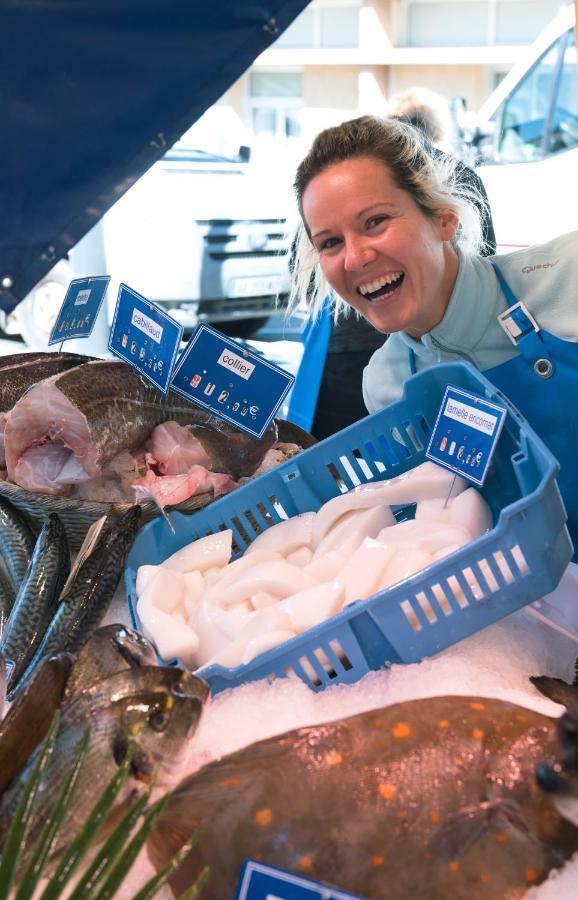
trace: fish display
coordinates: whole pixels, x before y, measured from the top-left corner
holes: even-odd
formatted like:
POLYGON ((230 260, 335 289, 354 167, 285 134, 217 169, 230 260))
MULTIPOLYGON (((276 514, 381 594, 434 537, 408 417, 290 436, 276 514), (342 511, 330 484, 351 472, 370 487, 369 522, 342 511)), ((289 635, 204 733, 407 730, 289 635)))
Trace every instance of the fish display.
MULTIPOLYGON (((233 897, 244 860, 255 859, 373 900, 403 900, 426 897, 430 900, 492 900, 520 895, 578 850, 578 830, 559 813, 535 779, 547 780, 543 759, 554 758, 550 771, 578 780, 578 731, 576 713, 567 712, 555 729, 551 718, 505 701, 476 697, 436 697, 406 702, 321 725, 303 728, 257 743, 210 764, 176 787, 149 839, 149 853, 157 868, 198 828, 199 841, 171 883, 176 894, 192 884, 201 866, 210 865, 211 877, 204 895, 205 900, 233 897)), ((578 811, 578 796, 575 791, 571 802, 578 811)))
POLYGON ((157 497, 162 504, 179 502, 197 491, 225 492, 236 486, 236 479, 252 475, 278 439, 277 425, 273 421, 262 438, 257 440, 171 392, 166 398, 143 382, 138 374, 119 360, 92 360, 40 380, 15 402, 7 416, 4 435, 7 478, 27 490, 68 496, 74 488, 81 499, 97 499, 98 489, 87 484, 102 479, 100 494, 102 500, 111 499, 111 488, 124 491, 123 499, 134 499, 135 493, 125 493, 136 484, 137 498, 143 495, 157 497), (166 478, 174 478, 178 481, 167 484, 166 478))
POLYGON ((71 582, 65 588, 59 599, 58 605, 35 651, 20 678, 9 676, 9 688, 8 697, 12 700, 16 693, 26 682, 42 658, 65 651, 74 652, 80 649, 100 623, 108 609, 121 577, 128 554, 132 546, 140 523, 141 509, 137 504, 104 528, 94 549, 82 563, 71 582))
POLYGON ((350 604, 369 597, 406 579, 481 536, 492 526, 492 514, 481 494, 448 471, 428 461, 395 478, 358 487, 325 503, 317 512, 306 512, 275 524, 258 535, 240 557, 231 562, 233 531, 229 530, 203 537, 180 549, 159 566, 143 565, 136 574, 137 612, 142 629, 154 641, 162 659, 178 658, 193 668, 217 664, 232 668, 250 662, 256 656, 302 633, 342 611, 350 604), (397 523, 391 507, 416 503, 414 519, 397 523))
MULTIPOLYGON (((200 679, 180 669, 144 666, 122 671, 75 694, 61 708, 61 717, 54 751, 43 774, 27 841, 28 856, 63 785, 75 756, 88 728, 89 740, 86 758, 72 804, 53 850, 55 854, 70 841, 91 808, 95 798, 109 781, 128 754, 130 758, 130 774, 124 799, 135 800, 155 774, 161 786, 179 763, 196 728, 208 693, 208 686, 200 679)), ((27 779, 35 761, 37 750, 23 769, 0 796, 0 848, 16 806, 21 787, 27 779)))
POLYGON ((111 624, 95 630, 77 654, 62 653, 42 659, 0 723, 0 794, 24 768, 30 757, 46 736, 55 713, 61 706, 94 685, 120 673, 155 664, 154 649, 142 634, 121 624, 111 624))
POLYGON ((70 555, 65 529, 56 513, 51 513, 46 519, 36 542, 30 565, 21 585, 0 641, 0 652, 4 657, 6 666, 9 670, 8 684, 17 682, 33 656, 49 625, 56 610, 60 595, 70 571, 70 555))
POLYGON ((0 558, 1 568, 9 581, 13 594, 14 599, 27 572, 31 559, 35 543, 35 537, 30 527, 22 515, 6 499, 0 498, 0 558))
POLYGON ((64 353, 37 352, 13 354, 2 357, 0 361, 0 471, 5 468, 4 433, 6 418, 7 414, 27 390, 33 385, 44 379, 73 368, 86 362, 88 357, 72 353, 64 353))

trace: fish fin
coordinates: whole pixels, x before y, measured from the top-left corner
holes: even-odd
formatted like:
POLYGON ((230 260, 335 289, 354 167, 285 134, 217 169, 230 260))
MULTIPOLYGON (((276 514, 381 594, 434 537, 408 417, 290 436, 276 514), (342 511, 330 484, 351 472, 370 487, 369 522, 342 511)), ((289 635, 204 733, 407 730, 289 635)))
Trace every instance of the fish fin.
POLYGON ((0 725, 0 796, 25 767, 28 761, 46 735, 56 710, 60 707, 68 677, 72 668, 73 657, 66 652, 42 659, 33 674, 16 696, 0 725))
POLYGON ((567 707, 578 704, 578 683, 569 684, 560 679, 547 676, 530 676, 531 683, 547 698, 567 707))
POLYGON ((543 845, 534 835, 516 805, 510 801, 498 800, 481 802, 474 806, 464 807, 456 813, 449 816, 429 841, 428 850, 438 856, 448 859, 456 859, 490 832, 504 832, 515 838, 524 840, 536 845, 543 845))

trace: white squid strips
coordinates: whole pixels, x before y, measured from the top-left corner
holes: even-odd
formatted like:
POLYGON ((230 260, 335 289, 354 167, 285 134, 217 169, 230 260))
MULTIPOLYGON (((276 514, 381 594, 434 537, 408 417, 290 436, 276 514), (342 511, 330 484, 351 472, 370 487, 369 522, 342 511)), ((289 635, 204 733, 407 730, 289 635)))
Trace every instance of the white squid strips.
POLYGON ((285 557, 303 547, 309 547, 311 543, 311 535, 314 522, 317 514, 313 512, 306 512, 275 524, 256 537, 246 550, 244 556, 250 555, 258 551, 273 551, 279 553, 285 557))
POLYGON ((146 586, 139 596, 139 604, 148 602, 154 607, 167 613, 184 612, 184 596, 185 586, 182 574, 168 569, 163 566, 157 566, 155 571, 146 581, 146 586))
POLYGON ((185 572, 196 570, 203 572, 213 568, 220 568, 229 562, 232 550, 232 530, 227 530, 201 538, 177 551, 162 563, 163 567, 180 572, 185 572))
POLYGON ((217 663, 230 667, 234 667, 248 662, 260 653, 295 636, 288 615, 280 609, 278 606, 254 612, 235 639, 217 649, 207 656, 205 647, 201 646, 199 656, 199 665, 203 666, 217 663))
POLYGON ((462 546, 471 541, 471 535, 463 528, 447 524, 422 520, 408 520, 400 523, 393 527, 384 528, 376 538, 382 543, 388 546, 397 546, 409 544, 420 547, 430 553, 434 553, 451 544, 462 546))
POLYGON ((490 508, 480 493, 474 488, 470 487, 458 496, 450 498, 447 502, 441 499, 423 500, 417 504, 415 515, 415 521, 434 521, 438 523, 444 523, 462 528, 470 535, 470 539, 476 539, 492 528, 492 514, 490 508))
POLYGON ((365 538, 338 577, 344 586, 344 604, 346 605, 356 600, 363 599, 371 596, 381 589, 385 571, 394 554, 394 550, 371 538, 365 538))
POLYGON ((287 613, 292 627, 296 633, 300 633, 324 621, 337 613, 341 609, 344 591, 343 584, 339 579, 334 581, 320 584, 293 594, 279 603, 279 607, 287 613))
POLYGON ((342 517, 325 536, 315 550, 313 556, 313 560, 317 560, 329 552, 338 552, 342 558, 352 554, 360 545, 365 537, 375 537, 386 527, 391 525, 395 520, 388 507, 379 505, 369 509, 355 510, 342 517))
POLYGON ((280 598, 284 598, 295 592, 315 585, 316 581, 311 575, 281 559, 262 563, 249 569, 241 575, 231 584, 219 591, 218 599, 221 606, 228 607, 248 599, 257 594, 263 592, 271 593, 280 598))
MULTIPOLYGON (((324 504, 317 514, 313 527, 312 544, 317 547, 323 538, 343 515, 352 510, 366 509, 373 506, 382 505, 388 506, 415 503, 427 499, 443 498, 456 496, 466 488, 465 480, 431 462, 427 462, 392 479, 362 485, 347 493, 333 499, 324 504)), ((393 515, 390 524, 394 524, 393 515)))
POLYGON ((143 631, 154 643, 160 656, 167 660, 179 657, 187 666, 192 668, 195 664, 196 657, 200 642, 197 634, 186 624, 174 614, 170 614, 159 608, 152 602, 151 595, 145 592, 137 604, 137 610, 143 631))
POLYGON ((387 566, 383 575, 379 586, 379 590, 384 590, 395 584, 408 579, 431 564, 433 561, 433 557, 431 553, 417 547, 409 548, 400 545, 387 566))

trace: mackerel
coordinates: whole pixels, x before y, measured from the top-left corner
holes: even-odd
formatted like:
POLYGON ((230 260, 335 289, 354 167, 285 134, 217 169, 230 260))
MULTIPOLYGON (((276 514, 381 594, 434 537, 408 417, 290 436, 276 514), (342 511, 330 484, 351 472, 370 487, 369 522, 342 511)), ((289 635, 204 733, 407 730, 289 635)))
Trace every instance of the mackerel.
POLYGON ((35 537, 30 527, 22 515, 7 501, 0 497, 0 559, 10 582, 14 599, 27 572, 30 564, 35 544, 35 537))
POLYGON ((101 534, 95 549, 82 564, 74 579, 65 592, 39 646, 19 681, 12 679, 8 695, 10 701, 26 682, 42 658, 63 651, 76 652, 83 646, 105 616, 114 595, 139 526, 141 509, 138 505, 132 507, 101 534))
POLYGON ((8 687, 18 681, 41 641, 57 607, 59 597, 70 571, 70 554, 65 530, 57 514, 51 513, 46 519, 36 543, 28 571, 22 583, 6 625, 0 645, 0 651, 6 660, 8 687))

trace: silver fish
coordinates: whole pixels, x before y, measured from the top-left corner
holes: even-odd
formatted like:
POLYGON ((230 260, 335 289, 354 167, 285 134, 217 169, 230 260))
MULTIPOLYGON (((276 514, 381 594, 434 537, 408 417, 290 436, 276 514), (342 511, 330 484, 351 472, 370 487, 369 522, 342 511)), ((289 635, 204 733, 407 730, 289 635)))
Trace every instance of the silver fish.
POLYGON ((42 657, 65 651, 74 652, 79 650, 102 620, 107 611, 123 572, 126 559, 138 530, 141 511, 139 505, 132 507, 117 520, 105 528, 98 541, 96 547, 81 566, 74 579, 61 598, 57 609, 34 655, 19 681, 11 680, 8 696, 10 700, 27 680, 42 657))
POLYGON ((18 681, 41 641, 56 609, 60 594, 70 571, 70 557, 66 532, 57 514, 51 513, 46 519, 36 543, 29 569, 22 583, 6 625, 0 646, 0 650, 6 661, 9 685, 18 681))

